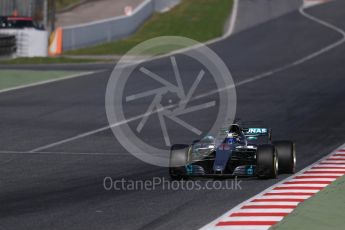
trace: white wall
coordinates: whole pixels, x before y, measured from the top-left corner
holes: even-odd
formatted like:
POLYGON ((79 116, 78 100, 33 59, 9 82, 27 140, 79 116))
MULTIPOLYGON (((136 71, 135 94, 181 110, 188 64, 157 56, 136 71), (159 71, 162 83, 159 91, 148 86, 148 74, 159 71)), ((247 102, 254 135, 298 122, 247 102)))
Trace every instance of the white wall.
POLYGON ((0 32, 2 34, 7 34, 14 35, 16 36, 17 44, 17 49, 16 56, 19 57, 44 57, 48 56, 48 32, 34 29, 2 29, 0 32))
POLYGON ((180 0, 146 0, 137 7, 131 15, 127 16, 121 16, 79 25, 63 27, 63 49, 64 51, 88 47, 100 44, 107 42, 119 40, 127 37, 133 34, 154 12, 158 11, 160 12, 168 10, 180 2, 180 0))

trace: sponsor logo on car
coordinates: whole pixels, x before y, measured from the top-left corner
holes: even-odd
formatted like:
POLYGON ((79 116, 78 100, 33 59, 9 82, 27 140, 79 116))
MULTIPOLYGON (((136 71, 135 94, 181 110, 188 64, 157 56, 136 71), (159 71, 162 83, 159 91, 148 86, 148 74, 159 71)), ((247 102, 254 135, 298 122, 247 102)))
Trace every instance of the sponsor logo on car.
POLYGON ((250 134, 266 134, 267 132, 267 128, 249 128, 247 133, 250 134))

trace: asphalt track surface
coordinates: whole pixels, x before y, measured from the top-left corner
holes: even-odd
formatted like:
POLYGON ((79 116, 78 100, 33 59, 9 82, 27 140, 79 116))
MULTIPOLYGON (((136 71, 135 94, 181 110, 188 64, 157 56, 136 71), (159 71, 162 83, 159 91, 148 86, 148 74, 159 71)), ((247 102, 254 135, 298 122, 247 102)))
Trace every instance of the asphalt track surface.
MULTIPOLYGON (((55 68, 64 69, 103 69, 103 72, 88 76, 1 94, 0 101, 0 151, 0 229, 185 229, 193 229, 201 227, 241 202, 258 193, 287 176, 282 175, 276 180, 242 180, 242 190, 174 191, 167 191, 159 187, 152 191, 105 191, 102 184, 104 177, 108 176, 119 179, 124 178, 134 180, 168 176, 165 168, 155 167, 140 161, 128 154, 115 139, 109 129, 105 131, 44 150, 40 153, 29 153, 30 150, 86 132, 106 126, 107 122, 104 106, 104 99, 106 84, 113 66, 105 65, 67 67, 63 65, 55 68)), ((294 139, 298 149, 298 170, 320 159, 345 141, 345 77, 345 45, 343 44, 313 59, 258 80, 237 87, 237 116, 245 120, 262 120, 274 130, 275 139, 294 139)), ((300 59, 341 39, 340 34, 304 17, 297 11, 242 32, 210 46, 228 65, 236 82, 240 82, 262 73, 273 70, 300 59)), ((310 9, 307 12, 340 28, 345 30, 344 1, 340 0, 310 9)), ((164 60, 157 60, 152 65, 165 69, 164 60)), ((29 67, 33 69, 52 67, 29 67)))

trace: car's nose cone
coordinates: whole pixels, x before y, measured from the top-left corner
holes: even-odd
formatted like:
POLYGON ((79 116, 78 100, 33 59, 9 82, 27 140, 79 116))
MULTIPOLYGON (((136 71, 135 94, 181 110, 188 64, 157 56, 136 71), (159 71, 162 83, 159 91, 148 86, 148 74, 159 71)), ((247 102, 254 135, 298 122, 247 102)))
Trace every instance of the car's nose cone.
POLYGON ((226 168, 226 166, 230 157, 231 157, 231 152, 232 152, 230 148, 225 148, 221 146, 217 148, 216 153, 216 157, 214 162, 213 169, 215 171, 224 171, 226 168))

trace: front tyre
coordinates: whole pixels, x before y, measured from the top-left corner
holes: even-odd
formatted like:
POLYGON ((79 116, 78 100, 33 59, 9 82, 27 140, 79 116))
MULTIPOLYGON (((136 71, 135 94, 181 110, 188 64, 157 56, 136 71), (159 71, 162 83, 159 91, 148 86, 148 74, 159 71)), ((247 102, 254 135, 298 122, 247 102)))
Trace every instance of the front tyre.
POLYGON ((171 179, 174 180, 180 180, 186 177, 185 166, 187 163, 187 151, 189 147, 189 145, 179 144, 178 144, 171 146, 170 157, 169 174, 171 179))
POLYGON ((291 141, 275 141, 277 142, 273 142, 273 143, 276 148, 277 153, 278 157, 279 167, 279 173, 284 173, 291 174, 295 173, 296 163, 296 157, 295 144, 291 141))
POLYGON ((278 168, 279 162, 278 164, 278 159, 275 147, 272 145, 266 144, 268 145, 262 145, 258 147, 256 155, 257 164, 256 167, 256 173, 259 178, 266 179, 273 179, 277 178, 278 174, 278 168))

